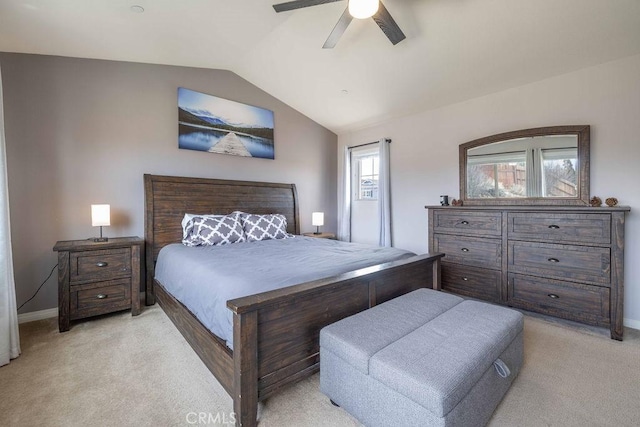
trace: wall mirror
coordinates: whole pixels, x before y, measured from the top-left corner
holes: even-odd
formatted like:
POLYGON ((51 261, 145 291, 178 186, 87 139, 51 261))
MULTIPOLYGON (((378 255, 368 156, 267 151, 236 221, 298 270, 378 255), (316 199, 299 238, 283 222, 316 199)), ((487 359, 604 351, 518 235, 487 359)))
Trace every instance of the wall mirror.
POLYGON ((586 125, 579 126, 557 126, 522 130, 490 136, 461 144, 459 149, 460 165, 460 198, 465 205, 589 205, 589 163, 590 127, 586 125))

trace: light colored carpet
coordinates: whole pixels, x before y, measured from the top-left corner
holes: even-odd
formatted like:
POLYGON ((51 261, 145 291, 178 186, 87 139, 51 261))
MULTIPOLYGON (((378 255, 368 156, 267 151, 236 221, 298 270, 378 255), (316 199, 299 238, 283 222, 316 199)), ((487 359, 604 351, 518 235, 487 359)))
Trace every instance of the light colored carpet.
MULTIPOLYGON (((0 370, 0 426, 84 426, 88 425, 129 426, 192 426, 201 412, 209 425, 230 425, 233 401, 209 372, 159 307, 154 305, 135 318, 126 312, 75 323, 69 332, 59 334, 55 318, 21 325, 22 355, 0 370)), ((640 331, 625 329, 625 342, 616 342, 605 336, 527 316, 525 320, 525 362, 521 372, 489 424, 494 426, 640 426, 640 331)), ((260 426, 358 426, 357 422, 342 410, 331 405, 319 391, 319 376, 315 375, 266 400, 262 412, 260 426)))

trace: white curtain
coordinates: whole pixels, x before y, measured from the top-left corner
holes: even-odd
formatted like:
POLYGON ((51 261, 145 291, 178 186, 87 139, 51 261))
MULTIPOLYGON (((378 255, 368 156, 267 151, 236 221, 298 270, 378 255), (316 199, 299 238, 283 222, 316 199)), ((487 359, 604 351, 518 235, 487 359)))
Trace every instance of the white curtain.
POLYGON ((379 169, 378 192, 378 213, 380 230, 379 233, 379 246, 384 247, 392 247, 391 230, 391 212, 390 189, 390 140, 382 138, 379 142, 379 169))
POLYGON ((11 244, 9 210, 5 142, 2 88, 2 78, 0 73, 0 366, 8 364, 10 360, 19 356, 20 352, 18 325, 13 268, 11 244))
POLYGON ((343 155, 343 173, 340 192, 341 196, 339 203, 339 208, 340 214, 338 220, 338 239, 343 241, 350 242, 351 240, 351 157, 351 151, 349 147, 345 147, 343 155))

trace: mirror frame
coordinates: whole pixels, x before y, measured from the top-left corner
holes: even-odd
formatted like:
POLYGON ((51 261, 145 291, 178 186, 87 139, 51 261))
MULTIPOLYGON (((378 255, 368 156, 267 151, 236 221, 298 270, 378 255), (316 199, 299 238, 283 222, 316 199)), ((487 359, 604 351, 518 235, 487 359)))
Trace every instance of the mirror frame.
POLYGON ((569 206, 582 205, 589 206, 590 196, 590 125, 567 125, 526 129, 498 134, 474 140, 460 145, 459 154, 460 199, 465 206, 486 206, 523 205, 527 206, 536 205, 560 205, 569 206), (467 168, 467 155, 469 149, 513 139, 539 136, 556 135, 571 135, 576 135, 578 140, 578 196, 574 198, 550 198, 540 197, 506 198, 502 199, 498 198, 478 198, 468 199, 466 192, 467 168))

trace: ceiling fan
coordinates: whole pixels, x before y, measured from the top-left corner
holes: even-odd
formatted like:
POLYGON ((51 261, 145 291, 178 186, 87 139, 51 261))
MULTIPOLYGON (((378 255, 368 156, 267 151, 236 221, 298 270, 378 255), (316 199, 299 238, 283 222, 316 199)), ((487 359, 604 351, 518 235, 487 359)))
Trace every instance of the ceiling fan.
MULTIPOLYGON (((406 37, 380 0, 348 0, 348 6, 343 13, 338 22, 324 44, 322 48, 333 48, 345 31, 353 18, 360 19, 372 18, 391 42, 394 45, 405 39, 406 37)), ((342 0, 295 0, 287 2, 273 5, 276 12, 281 12, 323 4, 342 0)))

